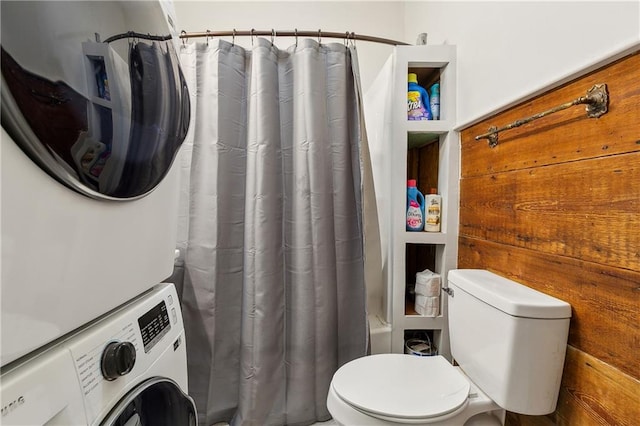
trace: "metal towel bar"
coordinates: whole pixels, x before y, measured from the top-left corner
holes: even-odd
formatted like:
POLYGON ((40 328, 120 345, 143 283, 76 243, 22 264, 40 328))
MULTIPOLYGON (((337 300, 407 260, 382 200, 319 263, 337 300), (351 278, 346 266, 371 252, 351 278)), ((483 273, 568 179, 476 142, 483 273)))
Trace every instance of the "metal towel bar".
POLYGON ((597 84, 588 90, 586 95, 571 101, 534 115, 523 119, 517 120, 507 125, 500 128, 493 126, 489 127, 489 132, 476 136, 474 140, 488 139, 489 146, 492 148, 498 145, 498 134, 503 131, 518 127, 538 119, 573 106, 582 104, 586 104, 586 110, 588 118, 597 118, 608 112, 608 93, 606 84, 597 84))

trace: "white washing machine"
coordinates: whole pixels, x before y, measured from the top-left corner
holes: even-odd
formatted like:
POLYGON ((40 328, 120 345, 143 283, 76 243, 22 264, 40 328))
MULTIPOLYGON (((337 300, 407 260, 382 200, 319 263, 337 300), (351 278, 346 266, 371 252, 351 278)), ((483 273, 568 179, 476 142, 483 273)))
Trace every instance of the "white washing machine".
POLYGON ((0 359, 3 366, 61 337, 140 294, 171 275, 174 259, 178 195, 178 166, 173 166, 189 122, 189 99, 175 52, 173 20, 163 2, 28 1, 2 1, 0 5, 2 58, 1 115, 1 224, 2 262, 0 319, 2 340, 0 359))
POLYGON ((112 313, 78 331, 63 341, 4 368, 0 377, 2 412, 1 422, 5 425, 48 425, 191 426, 197 423, 194 403, 187 393, 187 365, 183 323, 174 284, 161 284, 112 313))

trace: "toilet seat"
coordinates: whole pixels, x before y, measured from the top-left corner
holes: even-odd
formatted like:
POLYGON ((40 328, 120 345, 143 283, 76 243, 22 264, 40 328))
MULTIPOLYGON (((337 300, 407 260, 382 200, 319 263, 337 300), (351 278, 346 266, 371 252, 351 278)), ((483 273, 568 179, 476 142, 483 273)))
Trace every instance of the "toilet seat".
POLYGON ((356 359, 342 366, 335 374, 332 381, 332 390, 340 399, 355 409, 367 415, 384 420, 405 423, 428 422, 432 419, 456 414, 465 408, 468 402, 470 385, 468 380, 442 356, 421 357, 399 354, 381 354, 356 359))

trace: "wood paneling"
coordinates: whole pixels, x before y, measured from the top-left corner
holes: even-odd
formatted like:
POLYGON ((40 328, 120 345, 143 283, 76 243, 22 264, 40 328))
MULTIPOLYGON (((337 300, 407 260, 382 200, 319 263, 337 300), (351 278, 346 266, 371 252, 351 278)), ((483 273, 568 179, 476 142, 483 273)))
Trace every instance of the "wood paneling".
POLYGON ((631 152, 640 151, 640 87, 638 73, 640 66, 640 55, 636 55, 580 79, 464 130, 461 137, 463 154, 462 161, 462 176, 467 177, 541 166, 631 152), (583 106, 576 106, 514 129, 500 133, 498 146, 490 150, 486 140, 476 141, 474 136, 485 133, 491 125, 501 126, 546 110, 584 95, 588 89, 598 83, 607 83, 610 100, 608 113, 597 119, 588 118, 583 106))
POLYGON ((461 183, 461 199, 460 234, 569 257, 630 269, 640 270, 640 199, 640 152, 626 154, 536 168, 463 179, 461 183))
POLYGON ((636 426, 640 417, 640 382, 603 362, 568 345, 565 362, 564 375, 556 413, 548 416, 529 416, 507 413, 507 424, 515 426, 548 426, 552 425, 571 426, 612 425, 636 426))
POLYGON ((424 195, 428 194, 430 188, 438 188, 439 154, 439 144, 437 142, 419 148, 415 148, 407 150, 407 179, 417 179, 418 188, 424 195))
POLYGON ((640 358, 637 353, 640 346, 640 271, 632 271, 516 247, 490 241, 460 236, 458 266, 462 268, 478 268, 490 270, 498 274, 570 303, 572 307, 572 316, 570 326, 569 344, 602 360, 628 374, 640 377, 640 358))
POLYGON ((532 417, 508 413, 508 425, 637 425, 640 418, 640 274, 640 55, 635 54, 466 129, 461 133, 462 153, 459 255, 458 267, 487 269, 568 302, 573 306, 567 356, 557 411, 550 416, 532 417), (607 83, 610 97, 609 112, 597 120, 587 118, 583 107, 574 107, 500 134, 498 148, 490 149, 485 141, 475 142, 474 137, 493 125, 500 126, 545 110, 583 95, 595 83, 607 83))
POLYGON ((619 371, 594 357, 569 346, 567 352, 562 385, 555 417, 556 424, 564 426, 615 425, 636 426, 640 421, 640 382, 632 377, 623 374, 619 371))

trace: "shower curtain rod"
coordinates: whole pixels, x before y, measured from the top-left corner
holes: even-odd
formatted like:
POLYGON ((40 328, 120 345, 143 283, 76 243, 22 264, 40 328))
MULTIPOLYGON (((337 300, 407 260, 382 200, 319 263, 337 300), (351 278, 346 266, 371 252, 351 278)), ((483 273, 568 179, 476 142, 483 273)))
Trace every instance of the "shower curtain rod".
POLYGON ((320 29, 316 31, 288 30, 257 30, 253 29, 249 30, 234 30, 230 31, 211 31, 187 33, 185 30, 181 32, 180 38, 184 40, 189 38, 206 37, 221 37, 230 36, 235 38, 237 36, 270 36, 272 40, 276 37, 312 37, 317 37, 320 42, 322 37, 329 38, 338 38, 347 41, 351 40, 364 41, 392 45, 410 45, 404 42, 383 38, 357 34, 349 31, 343 33, 335 32, 327 32, 320 29))

